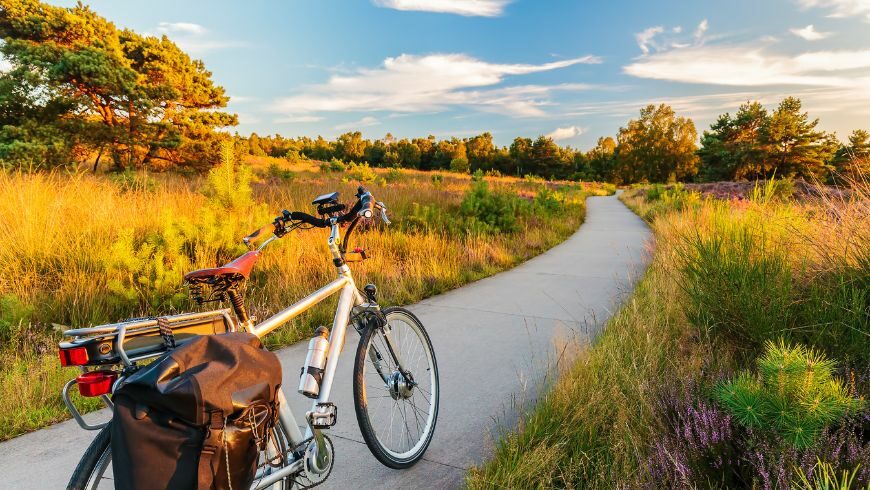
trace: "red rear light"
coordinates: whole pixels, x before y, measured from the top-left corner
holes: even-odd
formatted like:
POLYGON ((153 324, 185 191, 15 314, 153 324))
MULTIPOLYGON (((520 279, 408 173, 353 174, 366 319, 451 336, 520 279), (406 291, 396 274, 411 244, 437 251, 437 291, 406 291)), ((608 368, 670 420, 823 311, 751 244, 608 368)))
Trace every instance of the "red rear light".
POLYGON ((80 394, 86 397, 94 397, 104 395, 110 393, 113 385, 117 377, 117 372, 108 370, 98 370, 84 373, 78 376, 76 379, 80 394))
POLYGON ((60 349, 59 354, 60 361, 62 366, 77 366, 86 365, 89 359, 88 357, 88 353, 85 347, 76 347, 69 349, 60 349))

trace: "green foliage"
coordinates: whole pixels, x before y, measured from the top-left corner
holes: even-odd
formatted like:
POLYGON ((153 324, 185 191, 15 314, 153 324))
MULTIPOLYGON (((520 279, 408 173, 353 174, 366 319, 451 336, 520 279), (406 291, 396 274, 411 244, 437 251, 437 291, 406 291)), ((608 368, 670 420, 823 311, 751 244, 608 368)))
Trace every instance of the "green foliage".
POLYGON ((352 163, 347 168, 345 175, 351 180, 364 183, 375 182, 378 176, 376 172, 366 163, 362 164, 352 163))
POLYGON ((433 187, 438 188, 440 188, 443 183, 443 176, 440 174, 435 173, 431 176, 431 180, 433 187))
POLYGON ((482 170, 478 169, 472 175, 472 181, 475 182, 483 181, 484 179, 484 173, 482 170))
POLYGON ((817 459, 817 463, 812 472, 812 478, 808 477, 802 468, 797 468, 797 478, 792 484, 797 490, 849 490, 853 488, 860 466, 854 468, 850 471, 845 469, 841 474, 837 473, 834 465, 821 461, 823 460, 817 459))
POLYGON ((469 232, 510 232, 517 231, 519 227, 517 216, 529 209, 529 203, 512 193, 500 191, 492 192, 485 180, 474 183, 460 205, 459 210, 460 215, 464 218, 469 232))
POLYGON ((267 172, 270 177, 277 178, 284 181, 288 183, 292 182, 296 178, 296 174, 291 170, 282 168, 279 164, 272 163, 268 168, 267 172))
POLYGON ((29 323, 34 310, 33 306, 23 302, 14 295, 10 294, 0 295, 0 343, 9 343, 15 330, 29 323))
POLYGON ((673 182, 694 176, 698 170, 698 159, 695 154, 697 134, 694 124, 691 119, 676 116, 672 108, 664 104, 658 106, 650 105, 641 110, 639 119, 629 121, 626 127, 621 128, 617 138, 618 144, 615 151, 615 165, 613 181, 619 183, 654 182, 673 182))
POLYGON ((777 344, 769 340, 765 346, 765 354, 757 360, 757 374, 743 372, 733 379, 715 386, 714 396, 742 425, 767 432, 799 448, 809 447, 824 428, 860 408, 863 402, 851 396, 843 383, 833 377, 834 363, 820 353, 800 345, 790 346, 781 341, 777 344))
POLYGON ((392 168, 387 171, 384 178, 387 183, 392 183, 400 181, 402 178, 402 173, 400 169, 396 168, 392 168))
POLYGON ((764 179, 774 176, 814 178, 822 176, 828 172, 829 163, 837 150, 838 145, 833 135, 817 130, 818 120, 810 120, 807 113, 801 111, 801 100, 789 96, 782 101, 774 112, 768 113, 758 101, 741 105, 734 117, 727 113, 721 116, 702 136, 702 148, 697 152, 701 159, 701 177, 706 180, 764 179))
POLYGON ((458 157, 451 160, 449 167, 451 171, 459 173, 468 173, 470 170, 470 165, 468 159, 464 157, 458 157))
POLYGON ((160 168, 178 165, 206 168, 217 161, 215 128, 237 124, 236 116, 215 110, 226 106, 228 100, 222 87, 214 85, 203 63, 193 60, 166 37, 143 36, 127 29, 120 29, 82 4, 69 8, 51 6, 35 0, 5 0, 0 11, 0 52, 11 68, 0 73, 0 158, 8 164, 28 166, 36 160, 49 166, 64 165, 85 159, 90 153, 106 151, 117 169, 146 166, 160 168))
POLYGON ((226 209, 235 210, 249 207, 253 204, 251 184, 252 172, 250 167, 236 160, 232 144, 228 142, 224 142, 221 147, 221 163, 208 172, 206 192, 213 202, 226 209))

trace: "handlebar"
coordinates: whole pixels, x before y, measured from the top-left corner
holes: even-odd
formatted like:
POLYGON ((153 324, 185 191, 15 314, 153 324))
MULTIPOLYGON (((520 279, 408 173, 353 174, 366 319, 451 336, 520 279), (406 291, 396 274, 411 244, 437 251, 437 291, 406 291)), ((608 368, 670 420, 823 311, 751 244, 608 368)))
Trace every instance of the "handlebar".
POLYGON ((281 215, 274 220, 272 224, 263 227, 246 236, 242 241, 249 246, 255 239, 272 231, 275 237, 281 237, 293 228, 288 229, 287 225, 292 223, 303 224, 319 228, 326 228, 331 226, 333 221, 338 224, 354 222, 360 218, 369 219, 374 217, 375 208, 380 211, 380 217, 387 226, 391 223, 386 214, 386 206, 381 202, 377 202, 369 191, 360 185, 357 190, 357 202, 345 213, 336 217, 319 218, 304 212, 283 210, 281 215))

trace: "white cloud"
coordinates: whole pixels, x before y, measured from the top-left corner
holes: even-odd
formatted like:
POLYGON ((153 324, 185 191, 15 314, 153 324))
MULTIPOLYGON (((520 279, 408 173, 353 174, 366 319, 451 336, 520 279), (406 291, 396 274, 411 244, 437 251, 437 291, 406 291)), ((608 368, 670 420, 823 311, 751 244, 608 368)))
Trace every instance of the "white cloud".
POLYGON ((643 57, 624 67, 625 72, 636 77, 693 83, 741 86, 794 85, 844 87, 861 83, 861 79, 849 74, 835 74, 840 71, 866 68, 870 68, 870 50, 809 52, 797 56, 775 55, 755 46, 743 45, 739 46, 700 46, 663 52, 643 57))
POLYGON ((699 24, 694 32, 694 38, 695 44, 699 44, 703 42, 704 36, 709 26, 708 20, 704 18, 699 24))
POLYGON ((473 16, 494 17, 502 15, 506 6, 511 0, 372 0, 375 5, 382 7, 405 11, 421 11, 441 13, 450 13, 465 16, 473 16))
POLYGON ((828 37, 832 34, 829 32, 820 32, 815 30, 814 25, 810 24, 803 28, 794 28, 790 29, 791 33, 806 40, 811 41, 820 40, 828 37))
POLYGON ((549 104, 547 95, 556 90, 582 90, 590 86, 579 84, 566 84, 551 86, 532 85, 481 89, 501 83, 507 76, 528 74, 559 69, 578 64, 601 63, 599 58, 590 56, 535 65, 523 64, 497 64, 484 61, 462 54, 434 54, 421 56, 404 54, 397 57, 387 58, 380 67, 359 69, 349 74, 333 75, 325 84, 307 87, 299 94, 278 100, 274 106, 275 111, 297 114, 346 111, 388 111, 405 113, 438 110, 457 105, 476 106, 482 110, 518 116, 539 116, 543 114, 541 107, 549 104))
POLYGON ((276 123, 304 123, 317 122, 322 121, 325 117, 310 115, 288 115, 288 116, 277 118, 273 121, 276 123))
POLYGON ((683 48, 695 45, 703 44, 706 31, 708 27, 708 21, 705 19, 699 23, 692 36, 692 42, 686 40, 687 35, 680 36, 684 30, 679 26, 670 29, 666 29, 662 26, 656 26, 650 27, 634 35, 638 45, 644 55, 648 55, 653 51, 661 51, 674 48, 683 48))
POLYGON ((381 124, 377 118, 370 116, 366 116, 359 120, 340 124, 335 126, 335 129, 341 131, 373 126, 381 124))
POLYGON ((186 22, 160 22, 156 29, 158 35, 166 35, 185 52, 196 55, 209 51, 233 47, 239 47, 246 46, 246 43, 234 40, 218 39, 214 36, 203 26, 198 24, 186 22))
POLYGON ((185 22, 160 22, 157 28, 158 31, 164 33, 180 33, 198 35, 204 34, 208 31, 203 26, 198 24, 185 22))
POLYGON ((556 141, 568 139, 575 137, 584 133, 586 129, 576 126, 568 126, 570 127, 558 128, 551 132, 546 135, 547 137, 551 138, 556 141))
MULTIPOLYGON (((832 113, 842 110, 844 119, 870 111, 870 49, 862 47, 855 50, 815 51, 793 54, 785 54, 773 51, 776 45, 760 40, 749 43, 733 44, 716 43, 710 44, 697 43, 687 47, 666 49, 640 56, 623 68, 623 72, 637 77, 711 86, 753 87, 755 91, 738 97, 744 100, 778 101, 788 94, 800 96, 812 111, 832 113)), ((693 101, 688 105, 697 112, 700 105, 712 110, 734 110, 734 94, 722 94, 710 105, 710 96, 700 96, 701 102, 693 101), (725 103, 731 104, 730 108, 721 106, 725 103)), ((586 110, 599 110, 601 106, 578 108, 571 115, 582 116, 586 110)), ((677 103, 687 101, 686 97, 677 99, 677 103)))
POLYGON ((662 26, 656 26, 654 27, 650 27, 639 33, 636 33, 635 36, 638 45, 644 54, 648 54, 650 51, 650 46, 652 43, 655 36, 665 31, 662 26))
POLYGON ((863 16, 866 22, 870 22, 870 0, 796 0, 798 4, 805 8, 824 8, 830 10, 829 17, 840 18, 863 16))

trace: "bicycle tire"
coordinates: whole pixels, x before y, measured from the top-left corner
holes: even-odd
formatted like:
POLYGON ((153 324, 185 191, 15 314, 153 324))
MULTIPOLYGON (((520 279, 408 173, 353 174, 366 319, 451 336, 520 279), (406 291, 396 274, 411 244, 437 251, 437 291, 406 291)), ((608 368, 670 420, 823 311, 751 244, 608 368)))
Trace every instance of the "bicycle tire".
POLYGON ((377 433, 371 422, 368 410, 368 396, 366 391, 365 366, 370 343, 379 329, 375 327, 369 327, 362 333, 356 354, 354 370, 353 388, 354 402, 357 419, 363 438, 374 457, 385 466, 395 469, 402 469, 410 467, 417 463, 423 456, 433 438, 438 412, 438 401, 440 394, 440 388, 438 384, 438 371, 433 347, 428 334, 419 319, 412 313, 404 308, 390 307, 383 310, 384 315, 389 325, 391 316, 395 317, 400 316, 404 317, 403 321, 409 324, 414 322, 419 337, 430 359, 432 372, 429 377, 434 380, 430 386, 432 389, 430 405, 432 412, 431 426, 418 442, 419 446, 413 453, 405 457, 398 457, 384 446, 379 439, 377 433))
POLYGON ((93 475, 98 466, 105 457, 111 458, 110 441, 111 443, 111 421, 108 425, 101 429, 96 437, 90 444, 77 465, 68 483, 67 490, 89 490, 93 488, 92 476, 101 476, 99 475, 93 475))
MULTIPOLYGON (((77 465, 68 483, 67 490, 92 490, 98 488, 98 482, 94 481, 94 477, 101 478, 103 473, 95 474, 101 465, 111 462, 111 423, 99 431, 97 436, 90 444, 77 465)), ((270 488, 288 488, 292 487, 295 475, 289 475, 287 477, 270 488)), ((279 419, 274 429, 281 432, 280 438, 289 439, 279 419)))

